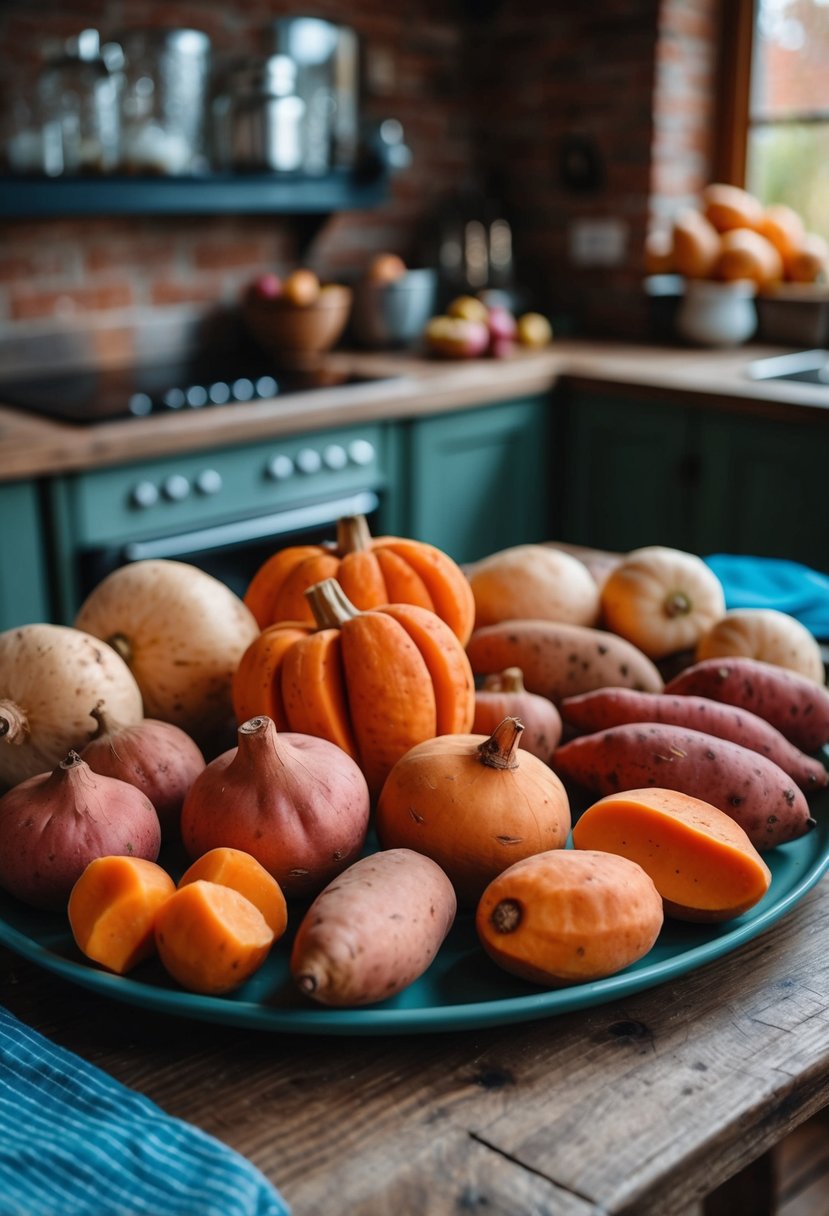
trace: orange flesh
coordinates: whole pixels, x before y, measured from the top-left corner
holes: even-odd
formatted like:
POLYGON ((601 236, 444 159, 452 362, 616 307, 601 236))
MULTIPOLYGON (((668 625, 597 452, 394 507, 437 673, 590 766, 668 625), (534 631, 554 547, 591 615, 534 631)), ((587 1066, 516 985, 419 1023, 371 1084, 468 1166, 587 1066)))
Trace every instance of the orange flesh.
POLYGON ((641 865, 650 875, 672 915, 685 919, 727 919, 751 908, 764 896, 771 882, 770 871, 739 825, 723 812, 701 800, 672 790, 647 789, 606 796, 586 810, 572 831, 575 848, 601 850, 625 856, 641 865))
POLYGON ((105 856, 90 862, 71 890, 68 906, 69 921, 77 945, 85 956, 118 974, 125 974, 150 955, 154 948, 153 932, 157 912, 176 889, 171 876, 154 862, 125 856, 105 856))
POLYGON ((198 880, 204 880, 233 889, 250 901, 261 913, 276 939, 282 936, 287 926, 287 907, 284 895, 277 881, 252 855, 241 850, 229 847, 219 847, 206 852, 188 868, 179 880, 179 888, 198 880))
POLYGON ((264 962, 275 937, 259 910, 245 897, 228 887, 198 879, 177 890, 160 908, 155 925, 156 946, 163 965, 172 977, 186 989, 203 994, 221 994, 239 986, 264 962))

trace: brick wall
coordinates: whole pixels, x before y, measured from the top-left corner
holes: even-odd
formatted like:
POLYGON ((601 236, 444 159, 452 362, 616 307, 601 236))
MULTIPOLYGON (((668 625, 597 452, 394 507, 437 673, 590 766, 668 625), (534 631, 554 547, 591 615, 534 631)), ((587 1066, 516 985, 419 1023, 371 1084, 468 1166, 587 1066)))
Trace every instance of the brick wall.
MULTIPOLYGON (((0 325, 7 335, 50 324, 63 317, 137 319, 148 310, 187 306, 195 311, 235 300, 243 284, 263 267, 288 268, 301 257, 325 275, 357 268, 377 249, 396 249, 413 265, 422 257, 442 199, 472 177, 499 195, 513 224, 519 278, 539 307, 568 316, 584 331, 636 336, 647 324, 640 305, 641 249, 651 210, 658 214, 705 178, 717 0, 586 0, 581 6, 555 2, 542 6, 447 3, 419 0, 390 5, 379 0, 320 0, 313 12, 352 25, 363 35, 376 70, 366 113, 402 120, 414 163, 394 179, 389 200, 375 210, 336 215, 302 255, 289 221, 260 217, 49 219, 5 222, 0 230, 0 325), (621 264, 611 267, 575 266, 569 253, 574 222, 607 218, 623 222, 625 242, 621 264), (574 138, 596 158, 600 181, 587 190, 568 183, 562 169, 563 152, 574 138)), ((192 25, 209 33, 218 47, 251 50, 267 21, 298 6, 260 0, 230 6, 221 0, 69 0, 6 0, 0 8, 0 79, 6 106, 34 75, 44 39, 67 36, 91 24, 106 34, 118 28, 145 24, 192 25)))

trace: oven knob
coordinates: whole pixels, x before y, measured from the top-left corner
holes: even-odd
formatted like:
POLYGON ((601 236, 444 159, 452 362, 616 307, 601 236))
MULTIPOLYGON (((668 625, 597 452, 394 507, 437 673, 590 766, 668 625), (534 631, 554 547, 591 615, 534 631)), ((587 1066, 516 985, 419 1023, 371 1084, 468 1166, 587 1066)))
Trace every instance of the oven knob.
POLYGON ((200 472, 195 479, 194 485, 197 492, 203 495, 208 496, 216 494, 222 489, 223 483, 221 475, 216 469, 208 468, 200 472))
POLYGON ((322 460, 326 467, 332 470, 340 470, 346 467, 348 463, 348 456, 345 449, 340 444, 330 444, 323 449, 322 460))
POLYGON ((363 439, 359 439, 351 442, 348 446, 348 457, 355 464, 362 466, 370 464, 375 458, 375 449, 372 443, 363 439))
POLYGON ((206 388, 202 385, 197 384, 189 386, 186 390, 185 395, 187 405, 193 408, 200 408, 208 402, 208 393, 206 388))
POLYGON ((190 483, 186 477, 180 474, 174 474, 166 478, 162 485, 162 491, 165 497, 171 501, 180 501, 184 499, 189 495, 191 488, 190 483))
POLYGON ((266 466, 266 475, 270 480, 280 481, 288 479, 293 475, 295 468, 293 460, 288 456, 284 454, 278 454, 269 461, 266 466))
POLYGON ((314 474, 320 470, 322 463, 322 459, 319 453, 316 449, 308 448, 303 448, 297 453, 296 460, 296 465, 300 472, 307 474, 314 474))
POLYGON ((140 508, 148 508, 154 505, 158 501, 159 493, 157 486, 152 481, 141 481, 135 485, 131 493, 130 500, 133 505, 140 508))

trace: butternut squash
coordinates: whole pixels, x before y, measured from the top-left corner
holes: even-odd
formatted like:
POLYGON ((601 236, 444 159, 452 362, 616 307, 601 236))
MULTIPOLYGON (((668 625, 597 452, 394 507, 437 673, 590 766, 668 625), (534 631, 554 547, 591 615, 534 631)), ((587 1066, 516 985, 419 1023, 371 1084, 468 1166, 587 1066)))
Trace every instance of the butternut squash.
POLYGON ((826 681, 821 647, 811 632, 795 618, 779 610, 767 608, 745 608, 729 610, 698 639, 695 657, 697 661, 713 658, 732 657, 745 657, 779 666, 822 684, 826 681))

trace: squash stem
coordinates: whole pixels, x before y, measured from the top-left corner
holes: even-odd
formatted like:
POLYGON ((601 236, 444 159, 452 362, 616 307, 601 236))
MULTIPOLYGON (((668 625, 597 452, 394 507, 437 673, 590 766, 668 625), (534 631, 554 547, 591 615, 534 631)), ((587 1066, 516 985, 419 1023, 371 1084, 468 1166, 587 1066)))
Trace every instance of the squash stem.
POLYGON ((305 595, 311 607, 318 629, 339 628, 347 621, 360 615, 359 610, 350 602, 336 579, 329 578, 306 589, 305 595))
POLYGON ((130 666, 132 661, 132 648, 128 638, 119 632, 106 639, 108 645, 130 666))
POLYGON ((22 744, 29 734, 29 726, 28 719, 24 711, 17 705, 10 701, 0 701, 0 736, 5 742, 15 744, 22 744))
POLYGON ((372 540, 368 523, 364 515, 344 516, 338 520, 336 545, 338 556, 343 557, 352 553, 363 552, 371 548, 372 540))
POLYGON ((523 723, 516 717, 506 717, 495 729, 489 739, 477 746, 477 752, 482 763, 487 766, 502 770, 516 769, 518 765, 517 752, 521 735, 525 729, 523 723))
POLYGON ((492 673, 485 678, 483 687, 485 691, 516 693, 522 693, 526 691, 523 678, 523 670, 519 667, 510 667, 498 673, 492 673))
POLYGON ((669 593, 665 598, 663 602, 663 607, 665 615, 670 619, 689 614, 692 608, 691 601, 685 592, 677 590, 669 593))

